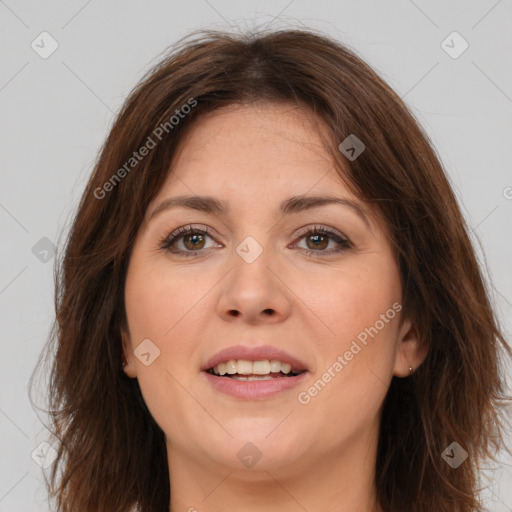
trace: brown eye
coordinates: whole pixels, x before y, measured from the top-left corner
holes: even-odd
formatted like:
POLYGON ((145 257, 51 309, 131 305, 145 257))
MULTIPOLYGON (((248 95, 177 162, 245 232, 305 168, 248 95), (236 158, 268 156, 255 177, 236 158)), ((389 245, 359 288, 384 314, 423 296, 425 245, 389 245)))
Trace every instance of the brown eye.
POLYGON ((205 239, 203 235, 202 234, 192 233, 194 234, 190 234, 183 237, 183 242, 186 248, 192 250, 198 249, 202 249, 204 245, 205 239))
POLYGON ((319 249, 321 250, 326 248, 329 242, 329 237, 323 235, 313 234, 315 235, 310 235, 306 237, 306 241, 308 248, 313 249, 319 249))
POLYGON ((216 243, 210 231, 206 228, 200 228, 189 225, 178 229, 161 242, 160 248, 168 252, 180 256, 195 256, 211 248, 222 246, 216 243), (209 239, 211 243, 208 245, 209 239))
POLYGON ((329 256, 343 251, 352 247, 351 242, 338 232, 334 231, 330 228, 321 226, 316 226, 301 231, 299 239, 295 244, 296 247, 303 250, 309 256, 329 256), (305 247, 300 245, 304 243, 305 247))

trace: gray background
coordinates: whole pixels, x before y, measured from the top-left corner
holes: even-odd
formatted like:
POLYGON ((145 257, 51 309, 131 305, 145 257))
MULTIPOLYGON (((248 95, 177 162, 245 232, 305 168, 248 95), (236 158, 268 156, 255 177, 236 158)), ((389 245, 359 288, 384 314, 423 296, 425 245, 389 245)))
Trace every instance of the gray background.
MULTIPOLYGON (((27 398, 28 380, 47 336, 53 316, 53 242, 60 250, 71 218, 100 147, 121 104, 132 87, 166 47, 193 29, 238 27, 303 25, 323 30, 358 51, 407 102, 429 134, 452 181, 476 242, 481 260, 485 259, 493 289, 493 296, 508 340, 511 332, 512 288, 512 251, 510 223, 512 208, 511 144, 512 140, 512 4, 510 0, 436 1, 417 0, 271 1, 191 0, 187 2, 90 0, 32 1, 0 0, 1 67, 0 72, 1 162, 0 220, 2 233, 0 277, 0 308, 2 325, 0 387, 0 512, 48 511, 42 469, 30 456, 47 435, 27 398), (440 44, 455 30, 470 44, 467 50, 455 59, 448 55, 440 44), (47 51, 51 41, 38 36, 47 30, 60 46, 45 60, 31 46, 33 41, 47 51)), ((512 511, 511 460, 502 455, 485 496, 493 512, 512 511)), ((44 461, 50 452, 42 446, 33 458, 44 461)), ((461 41, 449 39, 454 53, 462 49, 461 41)))

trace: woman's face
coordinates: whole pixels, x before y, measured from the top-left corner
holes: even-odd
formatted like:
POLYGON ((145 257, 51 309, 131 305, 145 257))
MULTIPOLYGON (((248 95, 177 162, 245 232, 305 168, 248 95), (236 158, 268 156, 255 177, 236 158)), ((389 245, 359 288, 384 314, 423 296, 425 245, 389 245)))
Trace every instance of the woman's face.
POLYGON ((402 296, 399 273, 384 226, 377 221, 369 207, 351 193, 337 173, 305 111, 285 105, 230 106, 202 117, 182 140, 167 181, 150 205, 135 242, 126 279, 125 300, 129 331, 123 338, 129 376, 137 378, 149 410, 166 435, 170 463, 181 458, 209 467, 310 470, 316 462, 343 459, 361 465, 361 456, 373 462, 381 406, 393 374, 404 377, 420 363, 415 332, 408 321, 399 322, 402 296), (292 370, 305 370, 298 376, 285 376, 290 361, 292 370))

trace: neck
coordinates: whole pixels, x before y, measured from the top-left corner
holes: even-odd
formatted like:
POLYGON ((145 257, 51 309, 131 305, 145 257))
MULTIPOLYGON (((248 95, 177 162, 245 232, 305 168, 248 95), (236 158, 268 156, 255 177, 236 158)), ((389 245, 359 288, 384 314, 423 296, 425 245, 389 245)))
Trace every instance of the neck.
POLYGON ((233 510, 277 512, 292 512, 316 510, 327 512, 382 512, 377 503, 374 478, 376 445, 357 446, 356 442, 327 454, 323 454, 315 460, 297 461, 287 466, 277 465, 258 469, 258 463, 251 469, 221 466, 203 458, 193 457, 168 444, 168 452, 171 488, 171 503, 170 512, 229 512, 233 510))

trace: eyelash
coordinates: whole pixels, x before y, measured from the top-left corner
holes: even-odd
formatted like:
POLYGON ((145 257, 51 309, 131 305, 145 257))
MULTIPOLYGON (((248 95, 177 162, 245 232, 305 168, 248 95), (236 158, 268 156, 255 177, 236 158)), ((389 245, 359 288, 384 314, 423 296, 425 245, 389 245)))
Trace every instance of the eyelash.
MULTIPOLYGON (((325 226, 317 225, 308 228, 301 229, 298 235, 298 240, 294 244, 308 236, 321 235, 326 236, 340 245, 340 247, 334 250, 321 250, 301 249, 309 257, 323 257, 344 251, 353 247, 347 238, 343 237, 335 231, 325 226)), ((205 249, 181 251, 170 251, 173 244, 187 235, 194 234, 206 235, 213 239, 213 233, 207 228, 199 228, 188 225, 179 228, 161 241, 160 248, 180 257, 186 257, 195 256, 205 249)))

